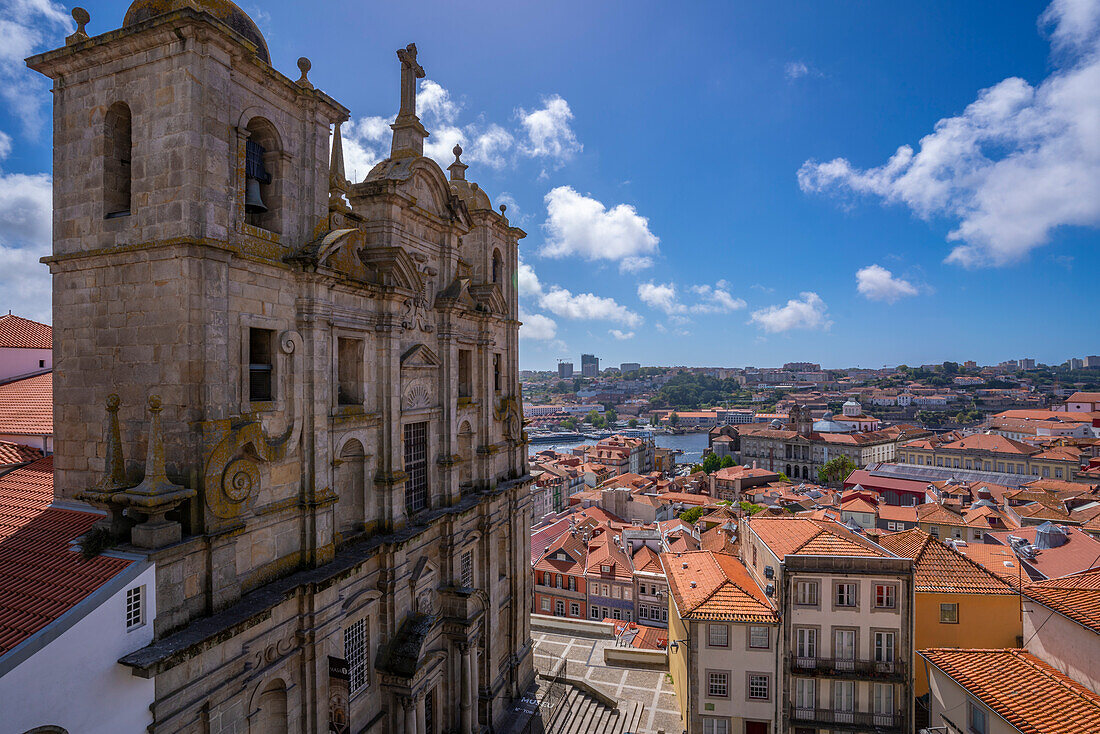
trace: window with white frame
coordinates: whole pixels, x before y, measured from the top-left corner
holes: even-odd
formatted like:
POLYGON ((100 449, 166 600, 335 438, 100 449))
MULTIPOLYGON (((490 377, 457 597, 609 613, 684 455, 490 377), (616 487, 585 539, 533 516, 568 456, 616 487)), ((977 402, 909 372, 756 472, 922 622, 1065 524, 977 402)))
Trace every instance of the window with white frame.
POLYGON ((649 616, 648 607, 643 605, 639 607, 639 619, 648 619, 649 616))
POLYGON ((895 650, 895 632, 888 632, 880 631, 875 633, 874 637, 875 641, 875 662, 891 663, 894 662, 895 650))
POLYGON ((705 717, 703 720, 703 734, 730 734, 729 723, 728 719, 721 718, 705 717))
POLYGON ((877 584, 875 588, 875 608, 892 609, 896 608, 896 586, 889 584, 877 584))
POLYGON ((145 624, 144 593, 145 586, 137 586, 126 591, 125 621, 127 631, 133 629, 140 627, 145 624))
POLYGON ((575 617, 580 617, 580 611, 579 604, 575 602, 570 602, 570 616, 575 617))
POLYGON ((708 672, 708 696, 726 698, 729 694, 729 674, 725 672, 708 672))
POLYGON ((816 708, 817 701, 816 696, 816 680, 800 678, 795 681, 795 705, 797 708, 810 709, 816 708))
MULTIPOLYGON (((468 588, 472 588, 474 583, 473 570, 472 551, 468 551, 462 554, 461 563, 461 579, 463 587, 468 588)), ((560 587, 560 576, 559 578, 559 589, 560 587)))
POLYGON ((854 583, 844 582, 835 584, 835 606, 840 607, 853 607, 857 606, 857 585, 854 583))
POLYGON ((594 606, 590 608, 590 617, 593 619, 600 619, 599 607, 594 606))
POLYGON ((366 622, 362 618, 353 623, 345 630, 344 639, 344 656, 348 666, 350 692, 354 693, 369 684, 367 663, 368 659, 368 644, 366 622))
POLYGON ((749 674, 748 679, 748 699, 767 700, 769 696, 770 683, 768 675, 762 674, 749 674))
POLYGON ((798 581, 796 584, 796 604, 804 606, 816 606, 818 603, 818 584, 814 581, 798 581))
POLYGON ((749 633, 749 648, 767 649, 770 645, 770 629, 766 626, 750 626, 749 633))
POLYGON ((973 701, 967 701, 968 711, 967 719, 968 723, 968 730, 976 734, 988 734, 988 723, 986 711, 980 705, 973 701))
POLYGON ((711 647, 728 647, 728 626, 721 624, 712 624, 708 626, 708 645, 711 647))
POLYGON ((541 604, 542 610, 545 612, 549 612, 551 608, 551 599, 547 597, 542 597, 541 604))
POLYGON ((874 684, 874 714, 887 715, 895 713, 894 700, 894 689, 893 685, 887 684, 874 684))
POLYGON ((854 707, 855 685, 853 681, 835 681, 832 682, 833 706, 834 711, 847 712, 854 711, 854 707))

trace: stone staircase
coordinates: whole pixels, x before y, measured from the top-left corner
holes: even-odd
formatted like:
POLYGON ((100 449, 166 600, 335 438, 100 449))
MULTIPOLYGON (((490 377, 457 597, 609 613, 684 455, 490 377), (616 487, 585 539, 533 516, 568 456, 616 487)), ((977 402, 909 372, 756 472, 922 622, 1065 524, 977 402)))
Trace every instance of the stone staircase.
POLYGON ((620 702, 615 709, 573 685, 566 684, 564 702, 556 707, 551 719, 545 723, 545 734, 641 734, 644 708, 640 703, 628 701, 620 702))

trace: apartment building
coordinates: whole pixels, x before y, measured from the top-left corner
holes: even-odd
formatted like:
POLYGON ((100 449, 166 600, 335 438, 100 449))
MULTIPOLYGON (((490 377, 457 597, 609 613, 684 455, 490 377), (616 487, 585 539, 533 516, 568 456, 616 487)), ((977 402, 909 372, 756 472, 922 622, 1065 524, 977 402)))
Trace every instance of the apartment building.
POLYGON ((779 731, 800 734, 821 731, 871 731, 901 734, 913 728, 913 641, 914 619, 913 563, 830 520, 760 516, 741 519, 741 552, 746 568, 778 608, 781 620, 777 644, 779 682, 777 686, 779 731))
POLYGON ((661 561, 669 583, 669 669, 687 734, 770 734, 776 730, 776 698, 780 689, 776 650, 780 622, 776 606, 735 555, 706 551, 662 554, 661 561))
POLYGON ((587 615, 585 568, 586 552, 586 532, 573 526, 549 544, 533 566, 535 584, 534 607, 539 613, 557 616, 584 619, 587 615))
POLYGON ((993 433, 967 435, 955 441, 940 443, 923 439, 907 442, 898 446, 897 457, 898 462, 920 465, 979 470, 990 472, 1038 476, 1057 479, 1073 479, 1080 467, 1080 460, 1068 456, 1061 452, 1030 445, 993 433))

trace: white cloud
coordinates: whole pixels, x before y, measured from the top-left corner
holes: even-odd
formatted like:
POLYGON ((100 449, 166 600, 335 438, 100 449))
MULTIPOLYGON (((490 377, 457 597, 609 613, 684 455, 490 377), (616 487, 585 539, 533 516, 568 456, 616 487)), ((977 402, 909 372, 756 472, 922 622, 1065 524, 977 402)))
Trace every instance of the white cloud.
POLYGON ((638 297, 647 305, 670 315, 683 313, 688 309, 678 301, 675 285, 671 283, 661 284, 649 283, 640 283, 637 288, 638 297))
POLYGON ((52 183, 49 174, 9 174, 0 172, 0 262, 4 263, 0 275, 0 303, 6 304, 21 316, 47 322, 51 320, 51 282, 48 268, 39 262, 40 258, 50 254, 52 241, 52 183))
POLYGON ((733 297, 729 291, 728 283, 721 279, 714 287, 704 284, 692 286, 691 290, 700 296, 700 302, 691 307, 691 311, 698 313, 727 313, 745 308, 747 304, 743 299, 733 297))
POLYGON ((801 61, 793 61, 785 64, 784 71, 785 77, 789 80, 795 80, 801 78, 810 74, 810 69, 807 64, 801 61))
POLYGON ((1061 226, 1100 226, 1100 0, 1054 0, 1041 19, 1049 27, 1058 66, 1037 88, 1020 78, 1008 78, 981 92, 962 114, 937 121, 933 132, 921 139, 918 151, 903 144, 884 165, 860 170, 843 157, 824 163, 808 160, 797 173, 803 191, 876 196, 886 202, 903 204, 924 219, 943 215, 958 222, 947 238, 957 243, 946 261, 967 266, 1004 265, 1016 262, 1048 241, 1053 230, 1061 226))
POLYGON ((616 329, 609 330, 609 334, 613 336, 616 340, 628 340, 634 338, 635 332, 632 331, 628 332, 624 332, 620 330, 616 329))
POLYGON ((636 273, 654 266, 654 262, 653 258, 647 256, 637 257, 624 257, 619 263, 619 271, 622 273, 636 273))
POLYGON ((800 300, 791 299, 783 306, 775 305, 755 311, 751 315, 750 323, 754 323, 768 333, 778 333, 796 329, 818 329, 827 330, 832 322, 828 320, 827 307, 819 295, 813 292, 802 292, 800 300))
POLYGON ((0 160, 6 159, 11 152, 13 142, 10 136, 2 131, 0 131, 0 160))
POLYGON ((555 339, 557 331, 557 324, 553 319, 541 314, 526 313, 521 309, 519 316, 522 323, 520 330, 520 338, 525 340, 540 341, 549 341, 555 339))
POLYGON ((506 153, 513 148, 514 140, 513 135, 499 125, 494 123, 474 137, 469 145, 470 151, 470 160, 479 162, 496 169, 501 169, 508 163, 506 153))
POLYGON ((543 99, 543 108, 530 111, 520 108, 515 112, 527 139, 519 146, 522 153, 531 157, 550 158, 559 164, 570 159, 583 149, 570 126, 573 114, 566 100, 555 94, 543 99))
POLYGON ((908 281, 903 279, 894 277, 890 271, 876 264, 872 264, 857 271, 856 276, 858 292, 870 300, 894 303, 901 298, 918 294, 918 288, 908 281))
POLYGON ((521 297, 541 297, 543 293, 542 286, 537 275, 532 267, 526 263, 520 257, 518 268, 518 272, 517 276, 519 293, 521 297))
POLYGON ((580 194, 568 185, 552 189, 545 197, 548 216, 543 225, 547 240, 540 254, 551 257, 579 256, 589 261, 606 260, 619 262, 622 269, 631 272, 653 264, 649 256, 657 253, 659 240, 649 229, 648 219, 642 216, 630 205, 620 204, 610 209, 594 198, 580 194))
POLYGON ((616 322, 632 328, 640 325, 643 321, 642 317, 623 306, 611 298, 601 297, 591 293, 573 294, 569 290, 554 285, 538 299, 540 306, 558 316, 576 320, 602 320, 616 322))
POLYGON ((35 140, 43 128, 42 106, 48 97, 48 79, 26 68, 24 59, 40 51, 62 45, 65 35, 72 32, 75 26, 62 4, 46 0, 7 0, 0 8, 0 95, 11 112, 22 122, 24 135, 35 140))

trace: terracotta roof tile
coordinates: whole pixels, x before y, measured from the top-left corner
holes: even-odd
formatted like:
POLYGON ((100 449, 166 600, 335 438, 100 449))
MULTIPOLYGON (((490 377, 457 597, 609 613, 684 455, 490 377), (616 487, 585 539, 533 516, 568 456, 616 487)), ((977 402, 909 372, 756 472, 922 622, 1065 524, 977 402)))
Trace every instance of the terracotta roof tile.
POLYGON ((999 577, 953 548, 946 545, 918 528, 886 535, 879 539, 879 544, 900 556, 914 559, 914 588, 918 592, 1014 595, 1014 590, 999 577))
POLYGON ((87 560, 71 548, 71 542, 91 528, 101 518, 96 514, 50 507, 53 497, 53 457, 47 457, 0 477, 0 656, 55 620, 122 570, 131 565, 131 560, 101 556, 87 560))
POLYGON ((20 444, 0 441, 0 466, 8 466, 22 464, 34 461, 43 457, 43 452, 39 449, 20 444))
POLYGON ((9 348, 52 349, 52 327, 48 325, 26 319, 12 314, 0 316, 0 347, 9 348))
POLYGON ((1100 569, 1092 569, 1082 573, 1033 583, 1024 587, 1024 594, 1038 602, 1091 629, 1100 634, 1100 569))
POLYGON ((53 435, 53 406, 52 373, 46 373, 0 385, 0 433, 20 435, 53 435))
POLYGON ((758 516, 749 519, 749 526, 781 561, 788 555, 826 555, 872 557, 891 557, 892 554, 835 522, 798 517, 774 517, 758 516))
MULTIPOLYGON (((1054 578, 1081 572, 1097 566, 1100 562, 1100 542, 1076 527, 1066 525, 1065 530, 1068 542, 1058 547, 1042 549, 1036 557, 1026 559, 1026 564, 1034 569, 1045 578, 1054 578)), ((1008 539, 1010 535, 1022 538, 1031 544, 1035 543, 1038 526, 1032 525, 1009 531, 986 533, 987 542, 991 539, 1007 547, 1009 543, 1008 539)))
POLYGON ((660 556, 678 610, 682 617, 691 619, 773 623, 779 619, 772 605, 737 557, 730 554, 707 551, 697 551, 678 554, 666 553, 660 556))
POLYGON ((1023 650, 1004 649, 992 650, 941 649, 920 650, 919 654, 950 677, 998 715, 1025 734, 1068 734, 1100 731, 1100 696, 1023 650))
POLYGON ((1030 578, 1013 551, 1007 547, 995 544, 969 543, 965 546, 960 546, 958 550, 976 563, 995 575, 1015 589, 1019 589, 1022 583, 1030 582, 1030 578))

